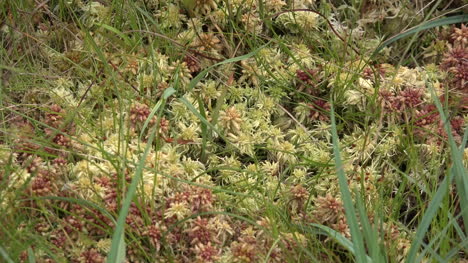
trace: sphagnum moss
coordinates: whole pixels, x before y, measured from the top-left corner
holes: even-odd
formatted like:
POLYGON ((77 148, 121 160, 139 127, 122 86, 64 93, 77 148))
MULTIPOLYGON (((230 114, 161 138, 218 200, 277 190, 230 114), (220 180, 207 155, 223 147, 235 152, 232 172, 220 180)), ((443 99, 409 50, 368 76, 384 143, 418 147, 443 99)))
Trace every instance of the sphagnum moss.
MULTIPOLYGON (((353 262, 354 256, 344 239, 353 239, 336 173, 332 141, 330 110, 335 109, 343 166, 353 201, 366 207, 358 229, 364 232, 369 256, 396 263, 405 260, 421 217, 440 182, 448 175, 452 161, 447 153, 449 136, 458 144, 466 143, 467 99, 467 28, 465 24, 438 28, 423 35, 431 43, 413 47, 404 65, 398 65, 405 42, 395 43, 376 56, 369 57, 382 37, 405 30, 393 22, 402 20, 414 26, 421 21, 426 10, 409 1, 356 1, 346 4, 305 0, 231 1, 206 0, 182 1, 78 1, 60 3, 10 2, 0 5, 4 22, 0 26, 2 63, 0 159, 0 215, 0 256, 18 263, 34 257, 36 262, 104 262, 113 249, 112 238, 125 195, 142 159, 145 165, 125 220, 126 262, 353 262), (451 130, 449 135, 433 99, 429 85, 443 103, 451 130), (226 64, 213 67, 201 80, 194 77, 220 61, 226 64), (18 17, 22 13, 35 14, 31 20, 18 17), (375 244, 370 243, 370 229, 376 232, 375 244), (240 57, 235 64, 225 60, 240 57), (382 249, 376 257, 375 245, 382 249), (152 132, 156 139, 149 145, 152 132)), ((463 262, 467 257, 465 244, 458 191, 451 186, 438 214, 423 240, 432 247, 429 254, 420 254, 424 261, 444 259, 448 262, 463 262)), ((464 150, 463 161, 466 167, 468 153, 464 150)), ((434 9, 443 13, 445 4, 434 9)), ((445 8, 457 8, 451 3, 445 8)))

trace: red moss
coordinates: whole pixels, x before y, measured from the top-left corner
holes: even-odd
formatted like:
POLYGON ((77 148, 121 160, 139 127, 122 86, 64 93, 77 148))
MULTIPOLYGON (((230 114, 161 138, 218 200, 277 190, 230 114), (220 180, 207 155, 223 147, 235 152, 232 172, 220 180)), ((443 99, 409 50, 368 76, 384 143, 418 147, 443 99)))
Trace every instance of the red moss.
POLYGON ((215 233, 209 228, 209 224, 208 219, 199 217, 198 217, 190 223, 190 227, 184 232, 186 232, 188 237, 189 243, 193 245, 199 243, 206 244, 210 242, 214 242, 215 240, 214 239, 215 233))
POLYGON ((194 57, 191 55, 186 55, 183 60, 186 63, 187 67, 191 73, 195 73, 199 72, 201 68, 200 69, 200 64, 198 60, 194 57))
POLYGON ((197 263, 200 262, 207 263, 216 261, 218 258, 219 253, 220 255, 220 250, 215 247, 210 244, 212 243, 209 243, 205 244, 198 244, 191 250, 194 252, 196 260, 197 263))
POLYGON ((328 116, 328 112, 330 109, 330 104, 324 100, 318 99, 316 100, 315 100, 313 104, 307 104, 310 108, 310 112, 309 117, 313 120, 328 121, 329 117, 328 116))
POLYGON ((96 249, 92 248, 87 250, 82 253, 81 254, 77 262, 84 263, 104 263, 105 261, 105 257, 100 254, 96 249))
POLYGON ((413 108, 417 106, 422 103, 422 97, 423 93, 421 89, 411 88, 406 88, 400 92, 400 96, 398 99, 402 100, 401 101, 406 107, 413 108))
POLYGON ((437 109, 435 105, 431 104, 427 105, 425 105, 421 110, 417 110, 416 112, 415 121, 415 125, 419 126, 420 127, 427 125, 432 124, 438 121, 439 119, 439 114, 437 109))
POLYGON ((159 251, 161 247, 161 244, 162 232, 160 227, 156 225, 149 225, 151 226, 147 226, 142 235, 143 236, 148 238, 150 243, 156 250, 157 251, 159 251))
POLYGON ((63 119, 65 112, 59 105, 55 104, 53 105, 51 105, 49 109, 51 111, 45 115, 45 123, 50 126, 55 128, 59 128, 63 123, 63 119))

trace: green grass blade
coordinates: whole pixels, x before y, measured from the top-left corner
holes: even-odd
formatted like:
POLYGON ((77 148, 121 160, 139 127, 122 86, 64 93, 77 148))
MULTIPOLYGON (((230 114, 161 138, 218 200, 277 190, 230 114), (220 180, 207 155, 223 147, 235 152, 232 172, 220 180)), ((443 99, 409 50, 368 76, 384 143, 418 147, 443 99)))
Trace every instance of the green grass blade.
POLYGON ((34 253, 32 249, 31 248, 30 246, 27 250, 28 252, 28 259, 29 263, 34 263, 36 262, 34 253))
POLYGON ((450 123, 437 96, 431 82, 426 82, 427 86, 429 86, 431 91, 432 97, 435 103, 444 126, 444 128, 448 136, 448 140, 453 163, 453 165, 450 170, 450 173, 454 175, 457 189, 460 200, 461 208, 463 212, 462 216, 464 221, 465 229, 468 229, 468 182, 467 173, 466 169, 463 164, 463 155, 461 149, 458 148, 452 135, 450 123))
POLYGON ((119 243, 116 260, 115 262, 125 262, 126 251, 126 247, 125 242, 124 232, 122 232, 120 238, 119 243))
POLYGON ((444 178, 433 198, 430 202, 428 206, 427 210, 422 219, 417 229, 412 243, 405 262, 408 263, 412 263, 416 262, 417 253, 422 243, 426 233, 436 213, 448 190, 448 186, 451 176, 444 178))
POLYGON ((272 244, 265 257, 264 263, 268 263, 268 259, 269 259, 272 252, 275 247, 280 240, 280 237, 278 237, 272 244))
MULTIPOLYGON (((206 147, 208 138, 210 137, 208 133, 210 131, 207 129, 207 125, 203 122, 201 123, 202 141, 201 155, 201 159, 204 163, 206 160, 206 147)), ((207 119, 207 116, 202 99, 199 96, 197 100, 198 102, 199 108, 199 112, 201 116, 205 119, 207 119)))
POLYGON ((21 201, 42 200, 57 200, 62 201, 79 204, 80 205, 84 207, 88 207, 93 208, 99 211, 100 212, 114 223, 116 223, 115 219, 114 218, 106 209, 95 204, 89 201, 82 199, 73 198, 57 196, 42 196, 44 197, 39 197, 31 198, 21 199, 21 201))
MULTIPOLYGON (((145 121, 142 128, 139 137, 139 139, 141 142, 144 132, 160 107, 162 103, 162 100, 159 100, 153 108, 148 117, 145 121)), ((164 91, 162 95, 163 99, 165 100, 175 93, 176 93, 176 90, 172 87, 170 87, 165 90, 164 91)))
POLYGON ((331 103, 331 129, 333 146, 333 150, 340 191, 344 205, 347 222, 349 226, 353 243, 355 250, 356 261, 360 263, 361 262, 367 262, 366 257, 366 253, 364 245, 363 236, 361 231, 359 227, 358 221, 355 213, 356 211, 353 204, 351 195, 343 168, 343 165, 340 154, 338 134, 337 135, 335 116, 334 109, 334 105, 335 104, 331 103))
POLYGON ((96 23, 96 25, 109 31, 114 33, 124 40, 126 46, 130 47, 132 46, 132 42, 131 42, 130 38, 129 38, 123 33, 119 30, 114 27, 111 26, 106 24, 96 23))
POLYGON ((157 102, 148 116, 148 117, 145 121, 142 128, 139 137, 140 142, 143 138, 144 132, 148 126, 151 120, 152 120, 156 113, 159 109, 162 103, 161 99, 160 101, 157 102))
MULTIPOLYGON (((450 227, 453 225, 455 226, 457 224, 456 220, 461 216, 459 215, 455 217, 450 217, 450 220, 439 233, 430 240, 430 242, 421 253, 420 257, 417 258, 416 262, 420 262, 422 259, 423 255, 430 250, 437 241, 441 239, 439 238, 445 237, 450 227)), ((440 260, 440 262, 445 262, 448 260, 440 260)), ((462 240, 466 240, 468 241, 467 239, 462 237, 462 240)), ((440 257, 439 255, 435 255, 436 257, 440 257)))
POLYGON ((219 135, 223 140, 227 141, 227 140, 224 135, 223 135, 204 117, 203 116, 200 112, 198 112, 191 102, 189 102, 186 98, 182 97, 178 99, 183 103, 183 104, 187 106, 188 109, 198 117, 203 124, 209 127, 219 135))
MULTIPOLYGON (((380 244, 377 230, 371 225, 367 216, 366 210, 363 202, 361 198, 357 198, 356 203, 359 214, 360 220, 364 234, 365 245, 366 243, 371 257, 375 262, 385 262, 380 248, 380 244)), ((359 194, 356 192, 356 197, 359 194)))
MULTIPOLYGON (((340 233, 329 227, 322 225, 312 223, 314 224, 309 224, 312 226, 324 232, 319 234, 324 234, 336 241, 339 244, 344 248, 354 255, 357 256, 354 244, 350 240, 346 238, 340 233)), ((366 261, 364 262, 372 262, 372 259, 368 256, 366 254, 366 261)))
POLYGON ((7 263, 14 263, 14 261, 10 258, 8 254, 3 247, 0 246, 0 254, 7 263))
POLYGON ((382 49, 398 40, 427 29, 433 28, 446 25, 459 23, 463 23, 468 21, 468 14, 463 14, 465 15, 460 15, 444 18, 434 20, 421 24, 406 31, 396 35, 385 41, 380 45, 376 49, 373 54, 374 55, 380 52, 382 49))
POLYGON ((121 253, 125 254, 124 249, 125 251, 124 234, 125 220, 133 198, 136 192, 138 184, 141 178, 145 165, 145 161, 147 156, 149 152, 152 147, 152 143, 158 131, 153 130, 150 134, 143 155, 142 155, 136 170, 135 174, 132 179, 126 195, 121 209, 119 215, 114 233, 112 239, 111 249, 108 255, 107 263, 122 263, 125 258, 121 253))
POLYGON ((455 255, 459 254, 460 248, 464 248, 468 247, 468 239, 464 239, 464 240, 451 250, 449 251, 445 257, 445 260, 442 262, 454 262, 450 260, 451 258, 457 256, 455 255))
POLYGON ((323 231, 328 237, 332 238, 347 250, 351 252, 353 254, 355 254, 355 249, 353 244, 350 240, 346 238, 340 233, 326 226, 318 224, 311 224, 311 226, 313 226, 323 231))

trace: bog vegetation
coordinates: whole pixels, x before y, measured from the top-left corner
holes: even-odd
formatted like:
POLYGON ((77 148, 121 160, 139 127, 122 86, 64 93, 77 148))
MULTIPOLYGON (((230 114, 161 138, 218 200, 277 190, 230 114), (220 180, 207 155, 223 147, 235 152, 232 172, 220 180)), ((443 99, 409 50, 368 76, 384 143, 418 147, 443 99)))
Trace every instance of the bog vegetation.
POLYGON ((82 263, 121 262, 410 262, 468 262, 468 152, 466 145, 468 134, 468 21, 466 1, 324 0, 96 0, 3 1, 0 5, 0 262, 78 262, 82 263))

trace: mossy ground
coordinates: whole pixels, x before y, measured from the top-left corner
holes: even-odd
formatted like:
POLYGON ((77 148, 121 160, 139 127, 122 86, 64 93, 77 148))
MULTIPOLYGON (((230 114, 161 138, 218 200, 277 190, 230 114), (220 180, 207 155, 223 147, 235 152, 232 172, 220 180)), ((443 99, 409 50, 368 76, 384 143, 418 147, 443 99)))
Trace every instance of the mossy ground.
POLYGON ((466 13, 466 1, 431 1, 193 0, 11 1, 0 2, 0 167, 0 258, 6 262, 76 262, 97 263, 114 258, 118 230, 124 228, 125 262, 353 262, 361 257, 354 229, 362 232, 365 253, 376 262, 402 262, 412 256, 411 247, 424 262, 466 262, 468 245, 462 209, 468 200, 463 185, 468 157, 467 144, 468 66, 468 28, 463 24, 443 25, 403 38, 374 53, 382 41, 427 21, 466 13), (350 211, 347 201, 345 187, 357 209, 350 211), (420 232, 427 214, 431 215, 427 231, 420 232), (439 199, 435 213, 428 204, 439 199), (445 187, 444 177, 456 179, 445 187), (343 177, 349 188, 339 184, 343 177), (355 213, 358 223, 349 220, 355 213))

